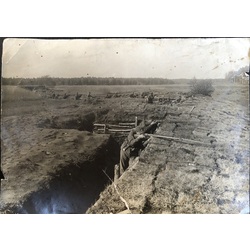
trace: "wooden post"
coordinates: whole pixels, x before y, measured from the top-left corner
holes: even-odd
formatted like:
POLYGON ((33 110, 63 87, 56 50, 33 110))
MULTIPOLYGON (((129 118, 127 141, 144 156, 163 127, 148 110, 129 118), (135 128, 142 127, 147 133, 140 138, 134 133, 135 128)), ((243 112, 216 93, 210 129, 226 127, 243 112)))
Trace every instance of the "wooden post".
POLYGON ((135 127, 139 126, 138 125, 138 119, 136 115, 135 120, 135 127))
POLYGON ((104 134, 106 134, 106 124, 104 124, 104 134))
POLYGON ((116 164, 114 168, 114 182, 118 180, 120 176, 120 172, 119 165, 116 164))

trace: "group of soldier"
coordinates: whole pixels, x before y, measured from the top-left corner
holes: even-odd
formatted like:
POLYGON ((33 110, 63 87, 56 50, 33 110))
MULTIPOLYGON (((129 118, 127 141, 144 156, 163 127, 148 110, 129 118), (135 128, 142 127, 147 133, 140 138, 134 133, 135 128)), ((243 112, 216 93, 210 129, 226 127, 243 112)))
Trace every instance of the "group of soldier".
MULTIPOLYGON (((62 97, 58 94, 53 93, 51 97, 53 99, 67 99, 72 95, 65 93, 64 94, 62 97)), ((74 98, 75 100, 79 100, 81 99, 83 95, 78 93, 78 91, 75 96, 74 94, 74 98)), ((93 95, 92 97, 91 92, 88 92, 87 97, 87 99, 93 98, 93 95)))

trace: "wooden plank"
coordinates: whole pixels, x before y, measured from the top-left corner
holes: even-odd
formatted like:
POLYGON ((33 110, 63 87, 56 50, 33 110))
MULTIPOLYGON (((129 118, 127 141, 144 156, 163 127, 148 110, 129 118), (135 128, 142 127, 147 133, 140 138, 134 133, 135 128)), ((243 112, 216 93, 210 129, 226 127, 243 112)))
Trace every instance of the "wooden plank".
POLYGON ((132 128, 133 128, 132 125, 122 125, 108 124, 94 124, 94 126, 98 127, 102 127, 106 126, 112 128, 129 128, 127 129, 132 128))
POLYGON ((196 141, 194 140, 181 138, 173 137, 166 136, 154 134, 146 134, 144 135, 150 136, 155 138, 164 139, 171 140, 184 143, 193 144, 197 144, 202 145, 211 146, 211 144, 202 142, 200 141, 196 141))
POLYGON ((129 126, 127 125, 135 126, 135 125, 134 121, 133 123, 119 123, 119 125, 120 125, 129 126))
POLYGON ((105 124, 100 124, 96 123, 92 125, 97 126, 103 126, 104 128, 105 124))
POLYGON ((108 132, 113 133, 120 133, 118 132, 122 133, 126 133, 125 132, 129 133, 131 130, 132 129, 122 129, 124 130, 120 129, 107 129, 107 127, 105 131, 105 129, 98 129, 96 130, 102 132, 106 133, 110 133, 108 132))
POLYGON ((109 132, 129 132, 132 130, 130 129, 108 129, 109 132))
POLYGON ((129 129, 134 127, 130 126, 120 125, 115 125, 107 124, 108 127, 113 128, 124 128, 124 129, 128 128, 129 129))
POLYGON ((104 129, 97 129, 97 131, 101 131, 104 132, 104 129))

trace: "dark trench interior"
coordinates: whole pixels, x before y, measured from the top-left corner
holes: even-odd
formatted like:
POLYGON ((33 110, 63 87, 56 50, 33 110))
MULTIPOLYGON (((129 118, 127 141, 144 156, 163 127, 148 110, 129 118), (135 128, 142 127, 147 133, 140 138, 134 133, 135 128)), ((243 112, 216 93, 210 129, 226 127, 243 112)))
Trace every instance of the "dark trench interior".
POLYGON ((118 147, 114 141, 110 143, 107 150, 101 150, 92 161, 79 162, 79 163, 65 167, 59 175, 53 177, 49 182, 47 187, 43 188, 39 192, 35 193, 23 204, 22 209, 17 212, 26 213, 54 213, 58 214, 63 213, 68 213, 72 214, 77 213, 85 213, 88 208, 98 199, 100 192, 104 190, 105 186, 111 183, 111 182, 107 176, 113 179, 113 172, 114 165, 119 159, 117 150, 113 147, 118 147))
MULTIPOLYGON (((96 148, 95 155, 90 159, 82 159, 82 161, 77 159, 78 162, 70 163, 68 165, 64 165, 59 172, 51 176, 39 187, 39 191, 33 193, 20 202, 18 206, 7 208, 12 213, 45 214, 81 214, 86 212, 98 199, 100 194, 111 182, 114 178, 114 166, 119 163, 120 153, 120 146, 128 134, 118 134, 111 134, 108 142, 100 148, 96 148)), ((94 123, 99 122, 102 117, 92 112, 78 116, 73 116, 73 115, 62 117, 61 116, 50 118, 51 119, 46 118, 38 123, 37 126, 41 128, 60 129, 76 129, 80 131, 86 131, 94 133, 94 123)), ((121 119, 119 122, 123 122, 121 119)))
MULTIPOLYGON (((43 214, 79 214, 86 213, 87 209, 98 200, 100 193, 104 190, 106 186, 110 184, 114 177, 114 165, 119 163, 120 151, 120 146, 125 137, 120 135, 110 135, 108 142, 102 148, 98 148, 92 159, 84 160, 79 162, 75 162, 63 167, 62 169, 48 180, 45 185, 40 188, 39 191, 34 193, 23 201, 21 206, 15 209, 14 213, 43 214)), ((74 130, 78 124, 78 130, 85 130, 93 132, 93 126, 94 120, 92 115, 89 115, 90 120, 81 118, 79 123, 79 118, 75 121, 65 121, 66 126, 61 125, 60 129, 70 129, 70 125, 71 123, 74 130)), ((49 127, 47 122, 45 127, 49 127)), ((54 125, 53 121, 51 124, 54 125)))

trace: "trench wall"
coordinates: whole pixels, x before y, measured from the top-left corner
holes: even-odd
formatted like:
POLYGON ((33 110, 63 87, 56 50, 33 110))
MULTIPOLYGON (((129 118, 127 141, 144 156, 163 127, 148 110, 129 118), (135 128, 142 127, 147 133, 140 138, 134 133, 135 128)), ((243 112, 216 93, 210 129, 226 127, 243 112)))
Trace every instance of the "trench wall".
POLYGON ((224 213, 249 213, 249 121, 248 112, 246 108, 233 102, 222 100, 215 100, 210 97, 195 97, 190 98, 179 104, 168 108, 165 118, 156 134, 188 139, 195 141, 197 143, 152 138, 150 143, 140 157, 121 177, 116 184, 119 195, 113 186, 108 187, 102 194, 100 199, 86 212, 90 213, 121 213, 128 210, 120 196, 125 199, 129 207, 129 213, 207 213, 211 214, 224 213))

